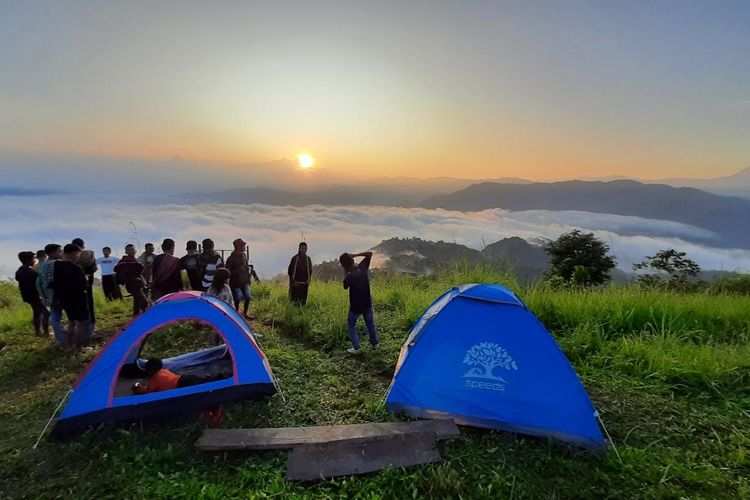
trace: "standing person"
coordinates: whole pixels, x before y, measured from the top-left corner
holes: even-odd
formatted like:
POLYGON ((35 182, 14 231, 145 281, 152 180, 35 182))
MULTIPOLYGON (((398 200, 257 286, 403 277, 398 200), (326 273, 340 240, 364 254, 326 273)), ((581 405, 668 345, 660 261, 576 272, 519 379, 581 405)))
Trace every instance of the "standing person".
POLYGON ((191 290, 199 291, 203 291, 202 280, 202 272, 200 262, 200 255, 198 252, 198 245, 196 241, 192 240, 187 242, 186 247, 187 254, 180 259, 182 269, 186 270, 191 290))
POLYGON ((369 335, 369 340, 373 350, 377 348, 379 342, 374 318, 368 272, 373 252, 364 252, 357 254, 344 253, 340 256, 339 260, 346 273, 343 283, 344 289, 348 289, 350 306, 348 317, 348 328, 353 347, 346 350, 352 354, 357 354, 360 349, 360 340, 356 328, 357 319, 363 315, 369 335), (354 259, 360 257, 365 257, 356 267, 354 259))
POLYGON ((200 261, 202 272, 202 290, 207 291, 213 282, 215 272, 219 268, 224 268, 224 263, 221 257, 214 249, 214 242, 210 239, 204 239, 202 242, 203 250, 200 256, 200 261))
POLYGON ((174 239, 166 238, 163 241, 161 246, 163 253, 155 257, 153 264, 153 274, 152 296, 154 300, 168 294, 180 291, 183 287, 182 280, 180 260, 174 256, 175 244, 174 239))
POLYGON ((65 313, 68 320, 67 336, 65 344, 70 350, 82 345, 89 336, 90 328, 90 314, 88 308, 89 301, 87 296, 88 282, 82 267, 76 264, 81 254, 81 249, 77 244, 69 243, 63 249, 63 258, 55 263, 53 283, 54 293, 54 300, 65 313))
POLYGON ((76 238, 71 243, 78 246, 81 250, 77 263, 82 268, 87 280, 87 291, 88 309, 90 317, 88 336, 90 338, 95 335, 95 325, 96 321, 94 304, 93 299, 93 289, 94 275, 98 268, 95 256, 93 251, 85 249, 84 241, 80 238, 76 238))
POLYGON ((103 257, 96 258, 96 263, 101 272, 102 280, 102 288, 106 301, 122 300, 122 295, 119 284, 117 283, 116 276, 114 269, 115 265, 119 262, 119 258, 111 256, 111 248, 107 246, 102 248, 103 257))
POLYGON ((42 302, 39 291, 36 286, 38 274, 33 268, 35 261, 35 256, 33 252, 29 251, 22 251, 18 255, 21 265, 15 274, 15 280, 17 281, 22 300, 28 304, 32 310, 32 322, 37 336, 49 337, 49 318, 50 314, 48 309, 42 302))
POLYGON ((311 259, 307 254, 307 243, 301 242, 298 247, 298 253, 293 256, 288 267, 289 285, 289 295, 291 302, 297 305, 305 305, 308 297, 308 290, 312 275, 312 264, 311 259))
POLYGON ((128 244, 125 248, 125 254, 114 268, 117 278, 118 283, 124 284, 127 292, 131 294, 133 298, 133 316, 136 316, 147 309, 148 305, 148 301, 144 293, 143 266, 136 258, 136 250, 133 244, 128 244))
POLYGON ((221 300, 231 307, 233 306, 233 296, 229 284, 228 284, 231 278, 231 274, 229 270, 225 268, 218 268, 215 273, 211 284, 206 291, 207 294, 215 297, 221 300))
POLYGON ((146 243, 144 252, 138 257, 138 261, 143 267, 143 277, 145 284, 145 289, 150 289, 152 281, 153 273, 153 263, 155 258, 154 249, 154 245, 151 243, 146 243))
POLYGON ((46 250, 37 250, 36 255, 36 262, 32 267, 32 269, 38 273, 42 265, 47 259, 47 255, 45 251, 46 250))
POLYGON ((243 301, 243 313, 247 318, 251 294, 250 289, 251 281, 254 277, 255 281, 260 281, 255 271, 253 266, 249 264, 246 253, 247 243, 239 238, 233 241, 234 250, 231 255, 227 258, 226 267, 230 272, 231 276, 230 281, 230 285, 234 298, 234 307, 239 313, 240 307, 240 302, 243 301))
POLYGON ((36 285, 43 303, 50 311, 50 316, 49 321, 52 327, 56 343, 60 347, 64 347, 66 340, 65 335, 65 331, 62 324, 62 311, 59 304, 55 304, 53 284, 55 263, 61 259, 63 254, 61 245, 56 244, 47 244, 44 249, 49 259, 44 261, 39 271, 36 285))

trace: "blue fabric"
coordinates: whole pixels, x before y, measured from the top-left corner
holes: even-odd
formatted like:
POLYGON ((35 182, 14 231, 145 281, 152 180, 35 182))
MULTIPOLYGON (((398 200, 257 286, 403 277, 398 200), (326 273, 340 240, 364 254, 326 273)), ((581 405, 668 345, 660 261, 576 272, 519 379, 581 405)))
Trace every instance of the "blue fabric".
POLYGON ((368 331, 370 344, 375 347, 378 343, 377 329, 374 320, 374 312, 371 306, 365 313, 357 313, 350 310, 348 316, 348 332, 354 348, 358 350, 361 346, 359 336, 357 332, 356 324, 359 316, 363 316, 366 327, 368 331))
MULTIPOLYGON (((266 357, 255 343, 252 332, 247 324, 235 310, 220 300, 204 294, 174 299, 167 296, 135 319, 121 332, 110 340, 97 357, 91 363, 82 377, 74 388, 73 393, 60 418, 67 418, 111 407, 168 398, 211 390, 213 386, 220 387, 230 385, 274 383, 266 357), (233 355, 234 367, 234 376, 229 379, 140 396, 124 396, 111 398, 120 367, 130 360, 134 360, 140 346, 147 335, 165 325, 180 320, 196 320, 210 324, 220 332, 233 355)), ((199 351, 196 356, 213 354, 199 351)))
POLYGON ((604 441, 595 419, 595 410, 583 386, 558 345, 545 328, 512 292, 498 285, 476 285, 454 288, 439 298, 416 323, 402 351, 392 385, 386 400, 389 411, 417 416, 454 418, 458 423, 551 437, 583 446, 597 448, 604 446, 604 441))
POLYGON ((249 301, 251 298, 250 284, 246 284, 241 287, 237 287, 232 289, 233 297, 236 302, 242 301, 249 301))

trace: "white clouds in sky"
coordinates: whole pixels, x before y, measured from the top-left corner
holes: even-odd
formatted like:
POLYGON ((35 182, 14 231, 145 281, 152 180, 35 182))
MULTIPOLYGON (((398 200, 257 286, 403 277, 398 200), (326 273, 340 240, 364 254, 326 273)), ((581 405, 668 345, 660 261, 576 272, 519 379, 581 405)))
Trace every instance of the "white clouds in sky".
POLYGON ((121 255, 125 244, 131 242, 159 244, 164 237, 171 237, 177 241, 177 255, 182 255, 187 239, 201 240, 207 237, 214 239, 218 248, 231 248, 231 242, 239 236, 250 243, 251 257, 262 276, 270 277, 284 270, 303 235, 310 245, 310 254, 316 262, 336 258, 341 252, 365 250, 390 237, 419 237, 430 240, 454 241, 475 248, 481 248, 483 238, 488 243, 510 236, 519 236, 529 240, 554 238, 574 228, 591 230, 610 245, 622 269, 629 270, 631 263, 664 248, 672 247, 685 251, 705 269, 750 270, 750 250, 712 248, 713 234, 705 230, 673 222, 649 220, 633 217, 577 212, 559 212, 541 211, 511 212, 498 209, 467 213, 437 209, 350 206, 346 207, 282 207, 263 205, 215 204, 154 204, 143 199, 111 201, 103 196, 0 197, 0 276, 10 276, 18 265, 16 254, 22 250, 36 250, 51 242, 63 243, 80 236, 98 255, 102 246, 111 246, 117 255, 121 255), (706 242, 700 245, 686 239, 706 242), (137 229, 135 234, 131 220, 137 229))

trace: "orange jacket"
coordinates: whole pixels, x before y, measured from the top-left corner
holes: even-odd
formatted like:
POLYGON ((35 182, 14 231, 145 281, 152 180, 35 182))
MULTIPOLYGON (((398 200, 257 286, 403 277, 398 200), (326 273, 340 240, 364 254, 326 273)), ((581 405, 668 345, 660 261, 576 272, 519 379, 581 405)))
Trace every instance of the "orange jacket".
POLYGON ((142 394, 167 390, 177 388, 180 378, 180 376, 166 369, 161 369, 149 378, 146 387, 134 387, 133 390, 135 394, 142 394))

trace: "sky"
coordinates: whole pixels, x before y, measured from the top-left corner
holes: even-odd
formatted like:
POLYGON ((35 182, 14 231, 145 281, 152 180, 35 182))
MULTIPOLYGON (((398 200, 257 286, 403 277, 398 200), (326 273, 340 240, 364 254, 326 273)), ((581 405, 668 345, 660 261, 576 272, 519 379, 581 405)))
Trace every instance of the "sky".
POLYGON ((484 178, 517 177, 538 180, 626 175, 640 178, 691 177, 706 178, 732 174, 750 164, 750 1, 498 1, 209 1, 68 1, 0 0, 0 186, 28 184, 47 188, 84 174, 102 180, 134 168, 144 186, 153 178, 176 177, 195 188, 206 182, 206 171, 244 188, 256 171, 272 172, 264 178, 285 178, 301 152, 314 156, 316 165, 302 179, 360 179, 391 176, 484 178))

